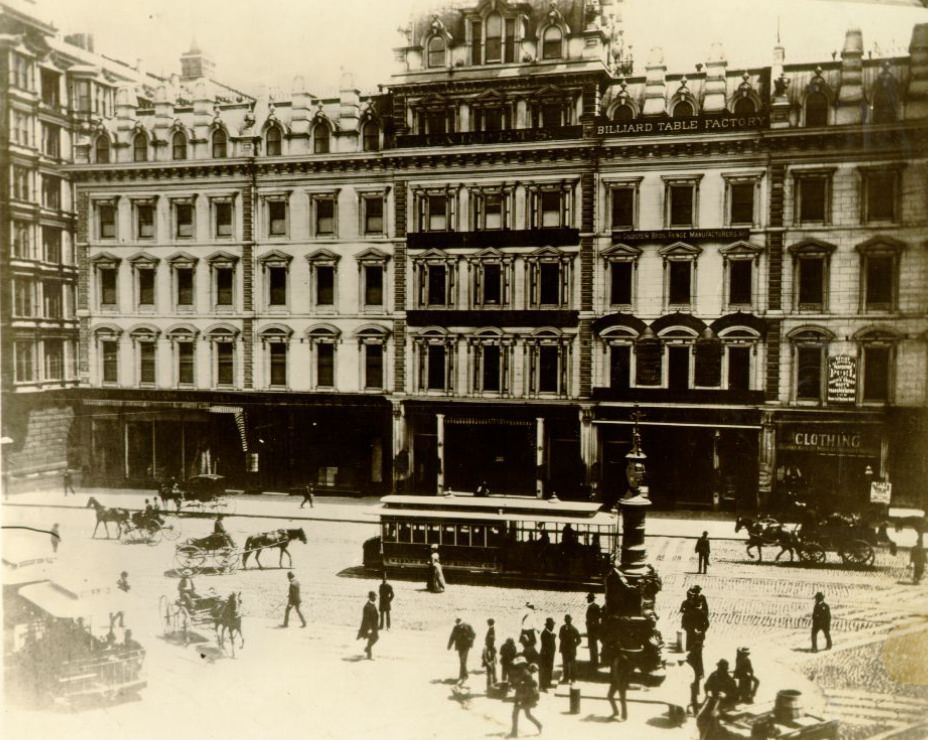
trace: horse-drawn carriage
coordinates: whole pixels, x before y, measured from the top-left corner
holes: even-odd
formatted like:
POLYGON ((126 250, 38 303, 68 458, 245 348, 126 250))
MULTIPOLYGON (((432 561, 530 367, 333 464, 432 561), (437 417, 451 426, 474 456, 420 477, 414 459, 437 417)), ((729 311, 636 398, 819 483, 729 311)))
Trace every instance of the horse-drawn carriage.
POLYGON ((198 627, 207 627, 213 629, 219 648, 224 648, 226 635, 234 658, 236 635, 239 641, 239 648, 244 647, 244 639, 241 628, 241 593, 233 593, 226 598, 222 597, 213 589, 209 589, 205 595, 183 594, 175 599, 162 595, 159 600, 159 615, 165 637, 177 637, 187 646, 198 627))
POLYGON ((297 540, 305 544, 307 540, 304 530, 300 528, 295 529, 280 529, 249 536, 246 540, 244 548, 238 548, 228 534, 223 531, 217 531, 205 537, 189 539, 175 547, 175 562, 180 570, 188 570, 194 573, 212 572, 225 574, 233 572, 239 567, 247 567, 249 558, 253 553, 259 569, 263 568, 260 562, 260 551, 267 549, 279 549, 279 567, 282 567, 283 555, 288 556, 288 564, 292 566, 292 557, 287 549, 291 541, 297 540))
POLYGON ((227 503, 223 498, 226 493, 224 476, 216 474, 200 474, 189 477, 182 485, 173 481, 166 481, 160 486, 159 496, 166 503, 174 503, 177 513, 181 512, 183 506, 189 509, 216 509, 226 507, 227 503))
POLYGON ((166 523, 162 517, 157 512, 149 513, 142 511, 131 512, 126 521, 122 523, 122 541, 126 543, 142 543, 150 545, 156 545, 164 539, 171 541, 177 540, 181 534, 180 529, 171 524, 166 523))

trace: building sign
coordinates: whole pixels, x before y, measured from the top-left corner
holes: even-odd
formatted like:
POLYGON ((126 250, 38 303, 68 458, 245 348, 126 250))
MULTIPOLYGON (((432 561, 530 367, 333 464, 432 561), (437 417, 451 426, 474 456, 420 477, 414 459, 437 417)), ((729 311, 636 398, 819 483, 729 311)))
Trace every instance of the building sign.
POLYGON ((890 482, 878 481, 872 481, 870 488, 870 503, 883 504, 890 505, 892 489, 892 485, 890 482))
POLYGON ((599 119, 596 128, 597 136, 611 137, 618 136, 672 136, 684 134, 707 133, 719 133, 733 131, 752 131, 769 127, 769 116, 765 114, 755 114, 744 116, 738 116, 730 114, 708 115, 672 119, 668 118, 652 120, 639 120, 620 123, 610 121, 606 119, 599 119))
POLYGON ((857 371, 856 358, 849 355, 837 355, 828 357, 827 402, 832 403, 854 403, 856 399, 857 381, 857 371))
POLYGON ((678 241, 694 242, 705 241, 728 241, 747 240, 750 236, 750 230, 737 228, 722 228, 720 229, 681 229, 647 230, 614 231, 612 235, 612 243, 625 243, 648 242, 671 243, 678 241))
POLYGON ((826 424, 802 423, 785 423, 780 425, 778 436, 778 449, 803 451, 829 455, 846 456, 880 457, 881 426, 848 423, 826 424))
POLYGON ((547 128, 506 129, 485 131, 450 132, 430 134, 403 134, 396 137, 398 147, 426 147, 480 144, 513 143, 578 139, 583 135, 583 125, 573 125, 547 128))

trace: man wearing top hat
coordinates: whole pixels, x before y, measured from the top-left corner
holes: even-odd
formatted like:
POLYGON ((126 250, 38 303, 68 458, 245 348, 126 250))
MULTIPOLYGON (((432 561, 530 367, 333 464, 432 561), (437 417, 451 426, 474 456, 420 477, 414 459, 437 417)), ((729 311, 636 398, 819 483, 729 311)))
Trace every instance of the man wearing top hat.
POLYGON ((826 641, 826 649, 832 649, 832 641, 830 633, 831 615, 829 606, 825 601, 825 595, 821 592, 815 593, 815 603, 812 616, 812 630, 811 634, 812 652, 817 652, 817 635, 820 630, 824 634, 826 641))
POLYGON ((687 591, 686 599, 682 603, 679 611, 682 615, 681 626, 686 635, 686 649, 689 650, 696 630, 706 631, 709 625, 707 601, 701 593, 701 588, 696 584, 687 591))
POLYGON ((552 617, 548 617, 545 622, 545 627, 541 634, 540 640, 541 644, 539 670, 539 682, 540 690, 546 692, 550 686, 552 681, 556 648, 556 636, 554 631, 555 621, 552 617))
POLYGON ((588 646, 590 654, 590 666, 594 671, 598 668, 599 660, 598 640, 602 613, 600 605, 595 602, 595 594, 591 592, 587 594, 586 628, 588 640, 588 646))

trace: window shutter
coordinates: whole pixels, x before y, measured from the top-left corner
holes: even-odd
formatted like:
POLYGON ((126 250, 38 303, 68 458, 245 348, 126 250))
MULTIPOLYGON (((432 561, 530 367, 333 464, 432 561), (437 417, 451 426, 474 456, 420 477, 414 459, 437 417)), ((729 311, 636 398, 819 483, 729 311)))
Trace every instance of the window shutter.
POLYGON ((501 303, 506 306, 509 306, 510 302, 511 266, 502 262, 501 267, 502 292, 501 303))
POLYGON ((419 391, 425 391, 427 383, 427 369, 426 364, 428 349, 428 344, 425 342, 419 342, 417 346, 418 354, 418 385, 419 391))
POLYGON ((696 342, 695 350, 695 385, 717 387, 721 384, 722 343, 717 339, 703 339, 696 342))

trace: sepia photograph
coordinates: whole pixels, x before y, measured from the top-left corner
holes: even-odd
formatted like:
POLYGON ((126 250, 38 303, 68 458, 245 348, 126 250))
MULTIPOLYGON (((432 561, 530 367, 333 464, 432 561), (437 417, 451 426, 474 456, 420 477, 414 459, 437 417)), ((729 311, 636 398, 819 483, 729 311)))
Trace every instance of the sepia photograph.
POLYGON ((14 740, 265 740, 292 736, 326 740, 470 740, 542 736, 561 740, 923 740, 928 737, 928 581, 924 581, 928 496, 928 0, 15 0, 0 0, 0 502, 3 638, 0 733, 14 740))

